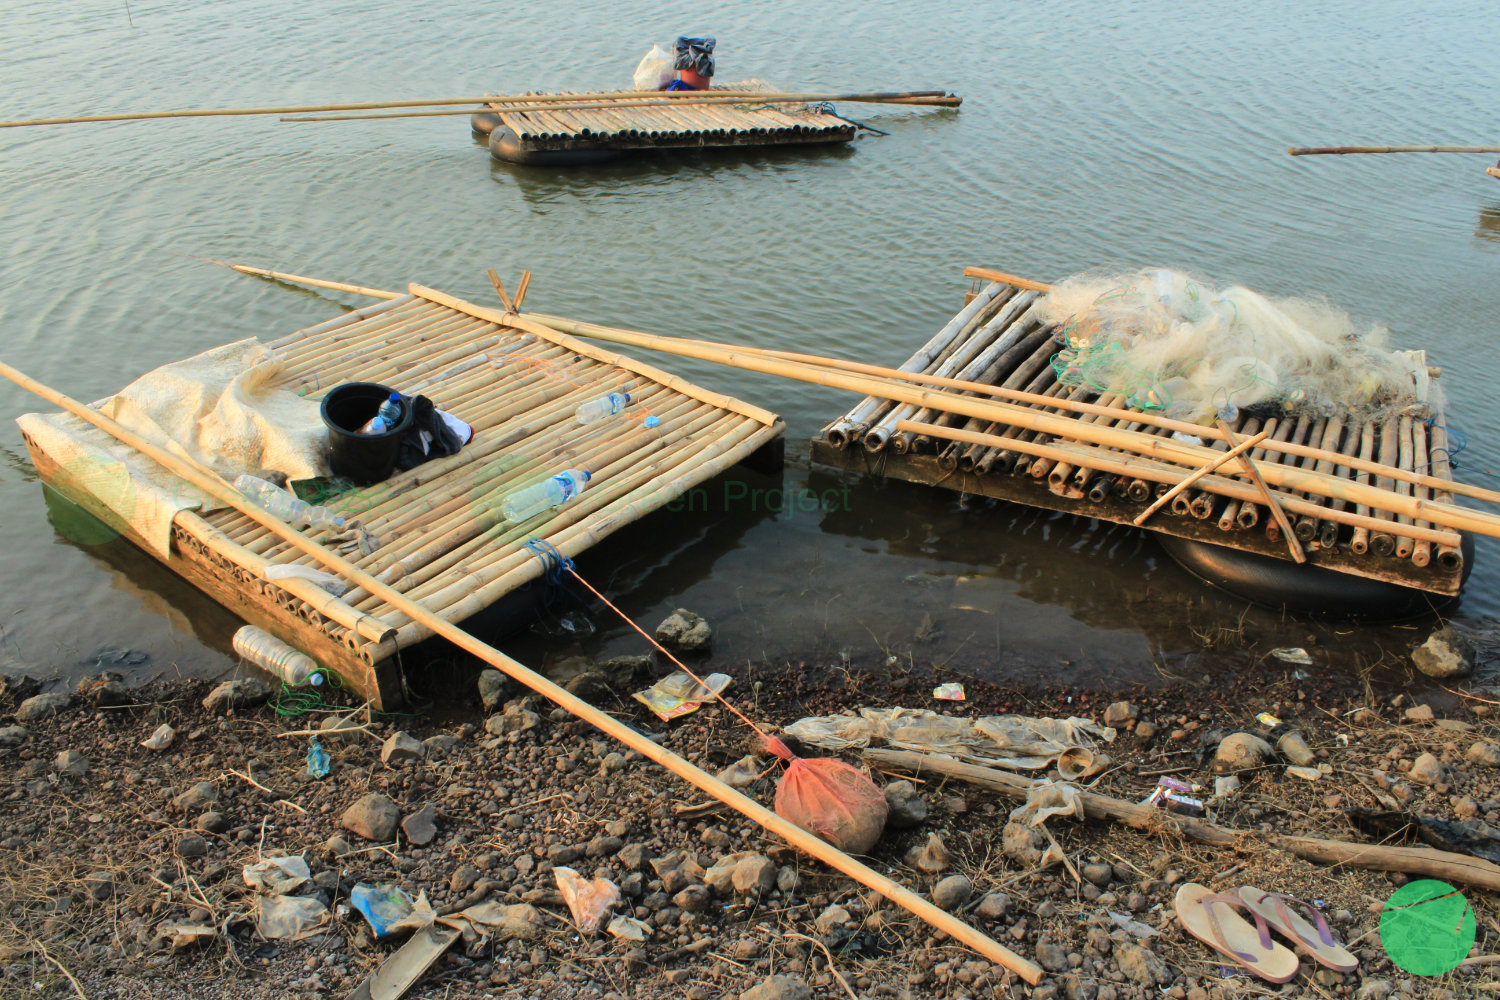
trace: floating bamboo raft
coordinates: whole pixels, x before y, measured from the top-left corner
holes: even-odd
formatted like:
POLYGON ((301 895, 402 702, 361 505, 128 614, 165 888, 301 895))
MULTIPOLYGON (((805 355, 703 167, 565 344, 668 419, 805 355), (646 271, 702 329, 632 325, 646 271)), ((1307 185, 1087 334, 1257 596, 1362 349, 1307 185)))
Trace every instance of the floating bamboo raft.
MULTIPOLYGON (((822 429, 812 444, 813 460, 828 466, 937 486, 1120 523, 1141 523, 1150 530, 1283 559, 1302 557, 1310 564, 1440 594, 1457 594, 1465 574, 1457 525, 1495 534, 1494 516, 1444 506, 1440 525, 1412 516, 1460 491, 1482 492, 1453 483, 1443 413, 1438 408, 1430 422, 1409 416, 1348 425, 1338 417, 1241 414, 1228 430, 1238 443, 1265 435, 1243 449, 1272 486, 1280 511, 1272 510, 1253 480, 1229 478, 1242 469, 1224 433, 1130 411, 1121 397, 1061 383, 1050 361, 1060 348, 1055 326, 1041 322, 1032 307, 1047 286, 1002 276, 971 295, 966 307, 900 368, 943 387, 945 396, 1004 401, 976 417, 872 395, 822 429), (1185 479, 1191 481, 1157 510, 1151 505, 1185 479), (992 392, 962 389, 946 379, 999 388, 992 392), (1381 466, 1403 470, 1408 480, 1377 474, 1381 466), (1283 510, 1292 539, 1278 521, 1283 510), (1197 430, 1202 441, 1182 433, 1197 430)), ((1414 386, 1418 399, 1425 399, 1426 383, 1414 386)))
MULTIPOLYGON (((459 452, 324 503, 361 523, 379 542, 372 554, 348 557, 354 564, 450 623, 469 619, 549 570, 548 558, 526 544, 539 538, 569 558, 741 460, 776 461, 784 424, 776 415, 545 327, 523 333, 510 325, 511 317, 415 284, 406 293, 273 342, 282 363, 276 384, 316 399, 342 382, 369 381, 420 394, 474 426, 474 439, 459 452), (520 525, 511 525, 499 515, 499 500, 519 488, 568 468, 588 469, 593 477, 580 498, 520 525), (633 403, 617 418, 580 427, 573 416, 577 405, 630 384, 633 403)), ((228 508, 205 514, 185 509, 174 517, 168 566, 239 616, 315 657, 359 696, 382 708, 401 702, 400 652, 433 635, 432 630, 359 588, 336 598, 306 581, 265 579, 269 565, 318 563, 246 516, 228 508)), ((60 475, 60 464, 28 436, 26 444, 41 478, 115 527, 119 520, 95 497, 80 494, 77 478, 60 475)), ((124 533, 147 552, 153 549, 125 526, 124 533)))
MULTIPOLYGON (((678 103, 666 98, 653 104, 620 104, 610 107, 554 109, 502 110, 491 115, 479 114, 471 120, 476 131, 489 133, 491 153, 498 159, 514 162, 543 162, 561 155, 612 155, 621 151, 678 148, 739 147, 845 142, 852 141, 858 126, 834 114, 829 104, 766 104, 747 97, 736 103, 708 104, 678 103)), ((613 93, 577 94, 580 100, 609 100, 613 93)))

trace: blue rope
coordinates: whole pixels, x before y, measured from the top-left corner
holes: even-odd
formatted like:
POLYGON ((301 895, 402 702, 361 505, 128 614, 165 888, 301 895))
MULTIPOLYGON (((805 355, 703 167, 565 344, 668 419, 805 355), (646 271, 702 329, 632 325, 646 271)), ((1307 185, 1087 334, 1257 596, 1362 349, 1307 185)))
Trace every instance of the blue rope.
POLYGON ((545 539, 533 538, 526 542, 524 547, 533 553, 542 561, 544 569, 544 577, 553 585, 565 587, 564 569, 570 572, 576 567, 571 559, 562 555, 558 549, 545 539))
POLYGON ((1429 417, 1424 421, 1430 429, 1436 428, 1444 430, 1449 443, 1452 447, 1432 449, 1429 453, 1429 466, 1435 458, 1437 452, 1445 453, 1450 464, 1456 465, 1456 458, 1467 446, 1467 436, 1461 429, 1436 424, 1434 418, 1429 417))

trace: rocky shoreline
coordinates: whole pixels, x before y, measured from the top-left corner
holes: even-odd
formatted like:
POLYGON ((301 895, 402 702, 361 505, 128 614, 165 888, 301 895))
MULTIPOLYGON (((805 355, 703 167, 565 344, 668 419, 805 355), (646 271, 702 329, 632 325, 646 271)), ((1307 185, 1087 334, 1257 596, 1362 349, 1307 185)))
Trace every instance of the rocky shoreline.
MULTIPOLYGON (((0 995, 108 998, 346 996, 397 949, 405 935, 379 939, 350 901, 355 886, 397 887, 439 915, 484 914, 487 923, 453 945, 405 995, 548 998, 1034 997, 1073 1000, 1223 1000, 1244 996, 1457 997, 1495 986, 1484 962, 1428 979, 1394 967, 1375 933, 1381 907, 1406 875, 1314 864, 1268 846, 1206 847, 1162 830, 1051 820, 1063 861, 1043 869, 1002 835, 1014 802, 954 781, 876 773, 893 811, 868 863, 1043 966, 1048 976, 1032 988, 840 874, 812 861, 580 721, 491 672, 445 718, 371 715, 346 707, 297 716, 279 715, 252 680, 227 690, 189 681, 130 689, 109 675, 42 695, 12 677, 0 699, 0 787, 0 864, 7 898, 0 933, 0 995), (1362 964, 1346 975, 1311 964, 1280 989, 1246 976, 1176 926, 1171 898, 1185 880, 1223 890, 1247 883, 1314 901, 1362 964), (311 916, 302 939, 265 939, 268 892, 247 885, 246 867, 281 855, 305 858, 307 880, 274 897, 311 916), (558 886, 559 868, 618 885, 620 933, 580 934, 558 886), (325 778, 308 773, 311 734, 329 757, 325 778), (141 745, 165 724, 175 733, 163 750, 141 745)), ((1500 823, 1500 737, 1488 692, 1421 702, 1268 664, 1260 677, 1120 692, 1006 689, 971 680, 963 703, 932 700, 933 672, 915 664, 739 665, 730 694, 757 722, 781 728, 804 716, 902 704, 960 715, 1084 716, 1118 728, 1094 791, 1137 802, 1166 774, 1196 787, 1217 822, 1237 829, 1348 840, 1374 836, 1351 828, 1350 812, 1398 812, 1483 828, 1500 823), (1214 755, 1225 733, 1264 731, 1263 712, 1301 733, 1318 778, 1290 776, 1285 759, 1252 761, 1234 792, 1214 800, 1214 755)), ((769 757, 750 767, 747 729, 714 705, 664 724, 629 696, 666 671, 649 657, 619 657, 603 663, 571 662, 560 675, 570 689, 711 772, 739 766, 747 793, 770 805, 776 772, 769 757)), ((1495 894, 1466 889, 1479 921, 1478 958, 1498 950, 1495 894)))

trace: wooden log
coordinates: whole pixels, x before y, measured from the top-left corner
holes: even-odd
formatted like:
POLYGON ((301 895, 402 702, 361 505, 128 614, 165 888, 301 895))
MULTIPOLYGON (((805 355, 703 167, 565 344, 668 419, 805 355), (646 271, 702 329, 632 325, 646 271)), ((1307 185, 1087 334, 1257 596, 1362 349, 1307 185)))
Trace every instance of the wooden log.
MULTIPOLYGON (((1174 814, 1145 804, 1128 802, 1083 789, 1080 793, 1086 820, 1111 820, 1140 830, 1173 834, 1205 844, 1253 852, 1268 844, 1314 862, 1438 878, 1491 891, 1500 891, 1500 866, 1473 856, 1425 848, 1394 847, 1235 830, 1201 819, 1174 814)), ((918 776, 930 774, 957 779, 1017 799, 1024 799, 1037 780, 995 768, 969 764, 937 755, 872 747, 863 752, 864 758, 877 768, 918 776)))
POLYGON ((1445 146, 1441 145, 1423 146, 1348 146, 1326 147, 1296 147, 1287 149, 1291 156, 1411 153, 1500 153, 1500 147, 1486 146, 1445 146))

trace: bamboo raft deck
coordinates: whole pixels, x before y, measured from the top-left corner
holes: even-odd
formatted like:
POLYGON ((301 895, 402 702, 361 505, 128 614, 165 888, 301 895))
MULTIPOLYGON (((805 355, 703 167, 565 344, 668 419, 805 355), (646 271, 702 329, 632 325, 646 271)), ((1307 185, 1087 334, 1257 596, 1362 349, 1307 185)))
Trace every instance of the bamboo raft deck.
MULTIPOLYGON (((413 283, 407 293, 273 341, 282 365, 274 384, 319 400, 330 388, 349 381, 375 381, 411 394, 420 393, 474 427, 474 439, 456 454, 428 462, 377 485, 324 502, 362 525, 380 541, 374 552, 347 559, 447 621, 460 622, 489 608, 551 568, 527 543, 539 538, 570 558, 740 461, 775 458, 785 424, 774 414, 558 332, 518 332, 502 314, 413 283), (578 499, 519 525, 508 524, 499 513, 499 500, 522 486, 569 468, 588 469, 593 478, 578 499), (618 418, 580 427, 572 415, 577 406, 629 383, 633 402, 618 418)), ((173 519, 168 567, 247 621, 269 631, 336 672, 345 685, 380 709, 401 702, 400 652, 431 636, 432 631, 358 588, 337 598, 305 580, 264 578, 270 565, 317 563, 244 515, 228 507, 208 514, 183 509, 173 519)), ((43 480, 114 527, 120 522, 97 498, 81 494, 59 464, 28 436, 30 456, 43 480)), ((150 553, 153 549, 125 525, 121 533, 150 553)), ((326 544, 326 530, 308 533, 326 544)))
MULTIPOLYGON (((490 149, 497 159, 520 162, 558 154, 607 154, 621 151, 680 148, 745 147, 844 142, 852 141, 858 127, 819 104, 758 104, 750 97, 741 103, 672 105, 667 94, 658 105, 589 108, 508 110, 498 112, 498 124, 476 115, 475 128, 492 127, 490 149)), ((609 99, 612 93, 577 94, 580 99, 609 99)))
MULTIPOLYGON (((824 428, 812 442, 812 460, 829 467, 945 488, 1130 525, 1175 481, 1194 469, 1143 458, 1139 452, 1081 445, 1066 437, 870 396, 824 428), (964 441, 897 427, 902 420, 935 427, 964 441)), ((1171 445, 1174 432, 1139 421, 1121 397, 1059 382, 1050 360, 1061 348, 1055 326, 1041 322, 1032 309, 1041 293, 995 280, 970 296, 965 308, 900 369, 1107 407, 1109 416, 1025 403, 1027 410, 1069 418, 1082 431, 1089 425, 1141 431, 1171 445)), ((1462 585, 1464 561, 1457 533, 1373 507, 1290 490, 1276 494, 1300 501, 1290 519, 1308 564, 1443 595, 1456 594, 1462 585), (1383 524, 1350 524, 1371 517, 1383 524)), ((1410 415, 1346 426, 1339 416, 1240 414, 1231 428, 1240 440, 1266 430, 1270 441, 1301 445, 1452 481, 1443 412, 1438 408, 1430 423, 1410 415)), ((1191 487, 1149 517, 1145 529, 1290 561, 1287 542, 1264 504, 1191 487)), ((1254 462, 1311 470, 1386 490, 1402 498, 1452 500, 1443 490, 1381 477, 1324 459, 1256 448, 1249 454, 1254 462)), ((1226 442, 1206 435, 1203 444, 1222 453, 1230 448, 1226 442)))

